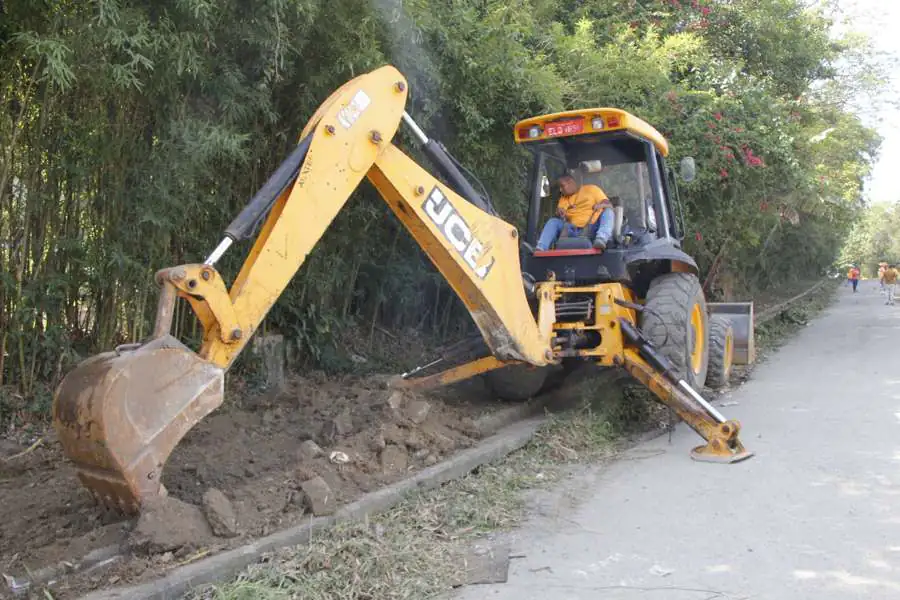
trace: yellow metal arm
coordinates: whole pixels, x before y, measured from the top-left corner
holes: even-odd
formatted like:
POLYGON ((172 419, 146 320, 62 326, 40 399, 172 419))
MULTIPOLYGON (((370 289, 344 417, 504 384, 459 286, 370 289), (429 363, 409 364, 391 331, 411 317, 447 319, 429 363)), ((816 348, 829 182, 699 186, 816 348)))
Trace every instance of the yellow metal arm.
POLYGON ((406 79, 394 67, 384 67, 346 83, 323 104, 305 128, 302 136, 312 135, 309 149, 296 180, 282 193, 271 210, 242 269, 231 288, 227 292, 220 276, 211 265, 185 265, 160 272, 159 279, 174 285, 181 297, 188 299, 204 328, 204 341, 199 355, 226 370, 234 361, 365 175, 464 302, 496 358, 521 361, 540 366, 551 360, 549 318, 539 319, 547 325, 540 330, 524 295, 518 249, 518 232, 513 226, 467 202, 390 143, 402 119, 407 95, 406 79))
POLYGON ((675 411, 677 415, 708 443, 693 449, 692 456, 695 460, 710 462, 739 462, 754 455, 745 449, 739 438, 740 424, 732 419, 719 422, 703 407, 646 362, 634 348, 625 348, 624 353, 623 367, 636 379, 642 383, 655 394, 660 401, 675 411))

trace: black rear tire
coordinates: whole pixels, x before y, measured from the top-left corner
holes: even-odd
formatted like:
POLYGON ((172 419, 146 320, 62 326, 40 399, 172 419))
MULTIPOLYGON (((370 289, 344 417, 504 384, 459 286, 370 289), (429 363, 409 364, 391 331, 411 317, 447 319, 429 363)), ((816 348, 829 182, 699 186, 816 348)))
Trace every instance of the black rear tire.
POLYGON ((531 399, 541 391, 550 373, 550 367, 536 367, 525 364, 515 364, 485 373, 485 380, 488 386, 496 396, 506 401, 521 402, 531 399))
POLYGON ((711 389, 717 390, 726 386, 729 382, 731 374, 733 361, 734 335, 731 323, 728 319, 718 315, 712 315, 709 320, 709 365, 707 374, 706 385, 711 389))
POLYGON ((655 278, 650 284, 645 303, 645 308, 640 317, 640 327, 656 349, 672 363, 679 378, 683 379, 696 390, 701 390, 705 384, 709 362, 709 341, 706 303, 701 284, 695 275, 688 273, 669 273, 655 278))

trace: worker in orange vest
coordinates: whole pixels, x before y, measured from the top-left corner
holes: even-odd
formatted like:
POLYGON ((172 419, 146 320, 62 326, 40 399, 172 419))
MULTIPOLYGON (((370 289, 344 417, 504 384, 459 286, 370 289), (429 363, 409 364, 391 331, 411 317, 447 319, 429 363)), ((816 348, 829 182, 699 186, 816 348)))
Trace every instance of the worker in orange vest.
POLYGON ((848 279, 853 288, 853 292, 856 293, 860 275, 860 270, 855 266, 851 266, 851 267, 848 273, 848 279))
POLYGON ((887 299, 885 304, 890 305, 894 305, 894 298, 896 285, 898 277, 898 272, 895 264, 890 264, 885 270, 883 276, 883 282, 885 286, 887 299))

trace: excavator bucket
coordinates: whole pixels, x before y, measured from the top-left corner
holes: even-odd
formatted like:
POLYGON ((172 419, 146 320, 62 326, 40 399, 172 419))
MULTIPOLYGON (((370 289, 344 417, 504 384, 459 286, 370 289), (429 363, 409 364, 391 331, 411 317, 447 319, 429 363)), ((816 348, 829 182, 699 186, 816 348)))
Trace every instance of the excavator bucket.
POLYGON ((109 508, 129 514, 137 514, 145 498, 166 494, 161 482, 162 469, 169 455, 187 431, 222 403, 224 398, 224 371, 200 357, 171 336, 164 335, 138 347, 125 347, 87 359, 67 375, 56 390, 53 408, 54 425, 65 454, 73 462, 80 480, 97 501, 109 508))
POLYGON ((754 338, 755 334, 754 317, 754 307, 752 302, 725 302, 723 303, 707 303, 708 311, 711 315, 720 315, 728 319, 731 323, 734 335, 734 344, 733 363, 746 365, 751 364, 755 361, 755 349, 754 338))

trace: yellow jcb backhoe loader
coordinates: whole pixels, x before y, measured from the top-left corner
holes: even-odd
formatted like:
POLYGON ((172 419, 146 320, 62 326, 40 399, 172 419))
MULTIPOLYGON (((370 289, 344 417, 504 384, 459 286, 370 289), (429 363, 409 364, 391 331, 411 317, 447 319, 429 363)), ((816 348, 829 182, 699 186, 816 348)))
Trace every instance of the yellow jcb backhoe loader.
MULTIPOLYGON (((623 235, 622 210, 618 210, 616 241, 602 254, 580 239, 562 239, 551 252, 532 252, 514 227, 497 216, 486 193, 477 189, 442 145, 426 136, 405 111, 408 82, 394 67, 386 66, 348 82, 330 96, 307 123, 294 150, 225 231, 225 237, 203 264, 188 264, 160 270, 155 277, 161 289, 152 338, 87 359, 68 374, 55 392, 53 414, 62 447, 77 469, 80 480, 99 502, 126 513, 138 513, 145 498, 165 493, 160 476, 171 451, 194 425, 223 403, 224 376, 324 232, 364 177, 368 178, 468 308, 491 354, 436 374, 404 378, 396 385, 419 388, 439 385, 484 374, 501 396, 516 397, 538 392, 548 367, 580 359, 629 370, 707 441, 691 453, 698 460, 733 462, 751 457, 738 440, 739 423, 727 420, 695 391, 704 384, 710 354, 707 313, 694 262, 680 250, 668 196, 670 185, 662 160, 667 152, 666 142, 651 126, 620 110, 598 109, 532 119, 518 125, 515 134, 519 142, 535 145, 537 166, 528 235, 533 241, 551 164, 593 175, 592 164, 622 165, 620 193, 641 193, 629 232, 623 235), (170 334, 174 305, 179 296, 189 303, 203 327, 203 346, 195 353, 170 334), (229 289, 214 265, 232 244, 250 237, 262 225, 242 269, 229 289), (438 180, 391 143, 402 121, 411 129, 444 180, 438 180), (652 226, 647 221, 647 206, 661 217, 652 226), (627 173, 638 174, 629 184, 627 173)), ((722 369, 730 369, 734 330, 726 325, 718 360, 722 369)))

